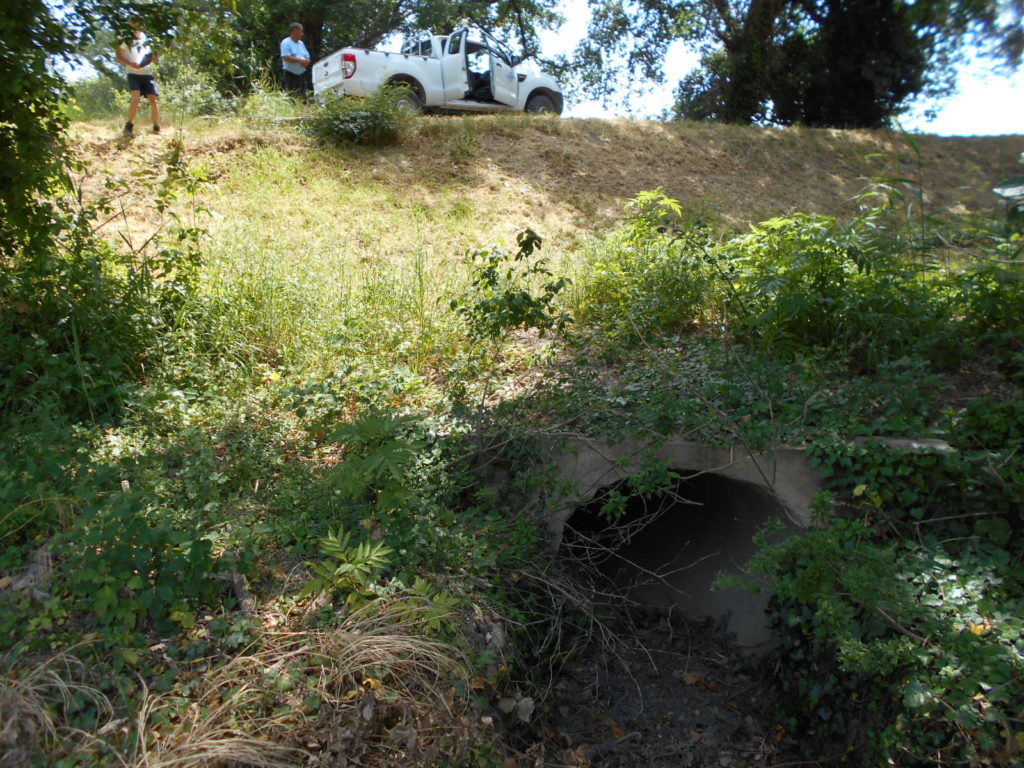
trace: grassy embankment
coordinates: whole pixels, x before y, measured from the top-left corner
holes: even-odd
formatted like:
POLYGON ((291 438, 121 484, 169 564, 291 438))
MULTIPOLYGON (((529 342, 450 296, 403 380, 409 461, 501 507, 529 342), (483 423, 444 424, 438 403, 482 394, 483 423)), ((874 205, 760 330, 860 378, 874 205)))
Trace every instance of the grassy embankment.
MULTIPOLYGON (((585 605, 569 618, 541 617, 560 603, 537 568, 543 547, 536 512, 520 502, 549 478, 529 461, 532 436, 567 424, 586 433, 635 437, 680 433, 721 442, 808 444, 836 479, 834 493, 866 527, 832 532, 806 546, 824 553, 864 541, 863 560, 851 555, 852 584, 800 581, 800 549, 774 553, 763 566, 790 600, 789 615, 824 627, 818 646, 831 689, 862 694, 886 714, 899 701, 916 750, 936 750, 933 733, 963 749, 997 753, 962 721, 1002 707, 1011 720, 993 718, 992 733, 1015 731, 1002 691, 1019 694, 1011 624, 987 606, 1017 604, 1018 592, 967 591, 944 616, 952 626, 982 626, 998 689, 989 699, 943 681, 943 655, 920 595, 875 594, 860 577, 880 558, 906 566, 938 553, 928 537, 895 545, 924 518, 977 515, 964 562, 1016 567, 1014 446, 1019 367, 1019 257, 985 190, 1013 168, 1014 140, 921 140, 919 153, 891 134, 504 118, 416 119, 396 148, 333 148, 286 129, 220 120, 123 145, 112 124, 77 124, 73 142, 95 171, 107 166, 123 179, 110 188, 93 174, 82 180, 84 200, 110 197, 97 232, 133 255, 120 269, 151 260, 180 291, 140 335, 128 378, 101 381, 80 353, 104 328, 78 329, 66 369, 53 362, 55 389, 24 387, 29 399, 6 404, 3 641, 12 756, 77 764, 194 764, 249 749, 252 764, 294 764, 307 752, 383 764, 484 764, 505 754, 491 705, 527 700, 535 684, 526 671, 586 632, 585 605), (958 465, 901 457, 867 458, 844 440, 874 434, 945 437, 970 456, 958 465), (550 306, 531 303, 544 280, 491 248, 528 227, 542 235, 549 270, 573 279, 550 306), (797 216, 747 241, 736 237, 751 221, 805 210, 855 220, 853 196, 879 175, 890 178, 885 208, 856 228, 797 216), (481 439, 501 434, 512 479, 497 493, 472 470, 481 439), (526 309, 571 313, 577 322, 561 335, 515 330, 526 309), (483 272, 465 254, 488 248, 500 282, 490 294, 470 289, 483 272), (511 318, 499 332, 474 334, 463 320, 475 311, 511 318), (146 176, 178 142, 174 186, 146 176), (624 202, 660 185, 683 209, 654 194, 624 218, 624 202), (893 623, 850 634, 876 604, 893 623), (846 613, 829 609, 838 595, 855 595, 846 613), (495 622, 519 642, 495 642, 495 622), (1002 497, 978 478, 996 476, 1002 497), (943 478, 938 493, 921 471, 943 478), (195 240, 175 239, 193 224, 195 240)), ((652 468, 631 490, 656 494, 675 482, 668 467, 652 468)), ((906 745, 883 717, 870 743, 898 754, 906 745)), ((810 711, 817 739, 845 738, 810 711)))

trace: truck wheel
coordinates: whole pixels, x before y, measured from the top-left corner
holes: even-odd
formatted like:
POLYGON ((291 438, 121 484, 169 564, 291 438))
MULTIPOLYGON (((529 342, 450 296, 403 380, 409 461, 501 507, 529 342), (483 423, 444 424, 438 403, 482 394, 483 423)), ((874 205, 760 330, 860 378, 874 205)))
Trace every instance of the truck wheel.
POLYGON ((554 100, 549 96, 545 94, 535 94, 529 97, 525 106, 525 111, 531 113, 539 114, 556 112, 554 100))
POLYGON ((403 110, 411 114, 421 114, 424 110, 424 102, 418 91, 411 87, 407 87, 398 102, 398 107, 403 110))

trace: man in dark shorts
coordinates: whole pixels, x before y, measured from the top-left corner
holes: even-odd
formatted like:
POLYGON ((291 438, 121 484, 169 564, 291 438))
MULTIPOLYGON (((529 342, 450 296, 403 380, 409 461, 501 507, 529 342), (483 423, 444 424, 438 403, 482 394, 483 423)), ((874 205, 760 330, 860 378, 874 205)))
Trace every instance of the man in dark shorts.
POLYGON ((152 66, 159 56, 150 48, 146 35, 142 32, 140 22, 136 20, 131 22, 134 29, 134 38, 131 43, 123 42, 116 51, 116 59, 124 65, 131 97, 124 132, 125 137, 134 137, 134 121, 142 96, 145 95, 149 101, 154 133, 160 133, 160 120, 158 100, 158 93, 152 66))
POLYGON ((307 93, 306 72, 311 60, 309 52, 302 40, 304 32, 301 23, 291 23, 289 36, 281 41, 280 50, 283 67, 285 89, 294 95, 300 96, 306 101, 307 93))

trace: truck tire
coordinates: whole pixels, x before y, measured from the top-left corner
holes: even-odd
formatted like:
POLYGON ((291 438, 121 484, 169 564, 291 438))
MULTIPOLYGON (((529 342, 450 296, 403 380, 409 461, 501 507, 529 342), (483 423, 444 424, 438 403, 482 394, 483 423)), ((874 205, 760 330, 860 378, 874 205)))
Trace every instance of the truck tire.
POLYGON ((398 103, 399 108, 411 114, 421 114, 424 110, 424 101, 418 90, 412 87, 406 87, 398 103))
POLYGON ((554 100, 546 94, 540 93, 531 95, 528 99, 525 106, 525 111, 529 113, 540 114, 557 112, 554 100))

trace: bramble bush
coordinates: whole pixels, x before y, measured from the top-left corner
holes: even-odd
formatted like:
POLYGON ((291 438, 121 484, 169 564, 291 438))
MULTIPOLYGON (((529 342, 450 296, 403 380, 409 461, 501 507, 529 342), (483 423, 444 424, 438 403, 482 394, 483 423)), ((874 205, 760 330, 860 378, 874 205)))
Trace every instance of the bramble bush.
POLYGON ((778 655, 788 726, 818 759, 826 755, 857 765, 937 763, 945 760, 980 761, 1002 765, 1015 764, 1023 752, 1016 708, 1024 695, 1024 630, 1020 564, 1007 550, 987 539, 951 544, 930 533, 919 540, 894 540, 883 530, 855 520, 839 520, 828 527, 761 550, 752 567, 771 578, 776 595, 771 616, 779 643, 778 655))
POLYGON ((321 101, 305 129, 312 135, 334 144, 382 147, 396 144, 409 124, 410 114, 405 105, 406 89, 401 87, 380 89, 372 95, 362 98, 340 97, 332 92, 324 94, 321 101))
POLYGON ((855 765, 924 764, 952 761, 1000 765, 1017 765, 1024 752, 1024 732, 1016 718, 1024 690, 1024 583, 1019 533, 1024 517, 1024 460, 1020 456, 1019 403, 977 402, 950 416, 949 428, 958 449, 906 450, 880 444, 820 443, 813 450, 835 498, 845 501, 848 511, 826 527, 759 550, 751 569, 769 578, 776 594, 771 617, 779 640, 780 680, 786 703, 787 727, 815 741, 816 758, 824 750, 855 765))
MULTIPOLYGON (((816 348, 846 361, 852 368, 869 371, 902 358, 921 357, 941 369, 952 369, 979 352, 996 349, 1010 372, 1021 368, 1019 349, 1024 330, 1024 267, 1017 261, 983 257, 957 268, 943 267, 918 252, 904 253, 905 241, 880 239, 872 211, 846 225, 821 215, 796 214, 759 223, 751 233, 712 244, 703 230, 689 228, 679 203, 657 190, 640 194, 629 206, 633 212, 624 226, 600 242, 585 259, 574 293, 573 311, 581 326, 601 330, 606 338, 642 338, 716 328, 752 348, 790 360, 816 348)), ((998 257, 1001 239, 987 244, 998 257)))
POLYGON ((476 339, 499 340, 515 329, 537 329, 542 337, 547 330, 562 330, 572 321, 568 314, 559 310, 556 300, 561 291, 571 283, 567 278, 554 276, 545 266, 545 259, 530 261, 535 251, 540 249, 543 240, 532 230, 525 230, 517 235, 518 250, 512 256, 500 248, 477 251, 470 255, 476 269, 471 285, 466 294, 450 301, 450 308, 464 319, 472 336, 476 339), (534 283, 538 280, 545 280, 538 293, 534 294, 534 283))

